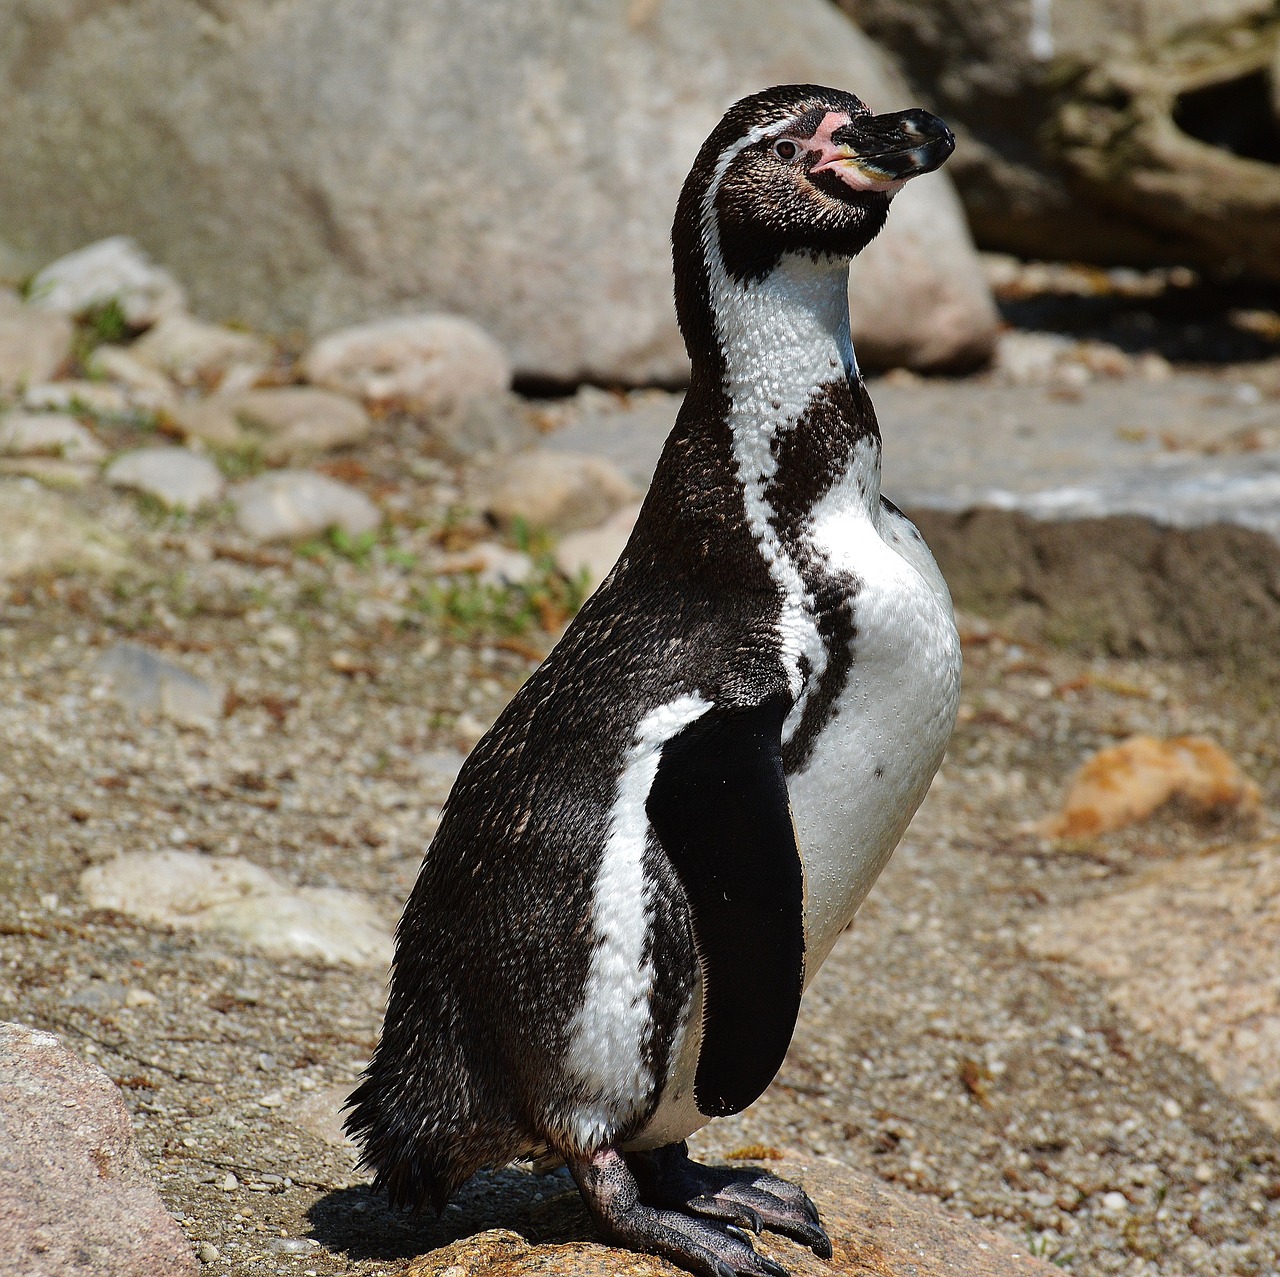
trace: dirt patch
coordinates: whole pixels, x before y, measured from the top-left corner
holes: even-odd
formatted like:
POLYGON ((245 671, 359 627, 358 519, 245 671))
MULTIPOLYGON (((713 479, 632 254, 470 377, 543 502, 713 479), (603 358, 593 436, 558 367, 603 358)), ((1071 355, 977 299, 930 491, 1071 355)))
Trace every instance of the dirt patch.
POLYGON ((1280 672, 1280 545, 1267 534, 1223 523, 1190 529, 1166 527, 1141 517, 1123 516, 1055 522, 1039 521, 1020 513, 981 509, 959 514, 917 509, 910 513, 936 556, 958 605, 1016 623, 1054 644, 1089 654, 1203 659, 1251 683, 1276 685, 1280 672))

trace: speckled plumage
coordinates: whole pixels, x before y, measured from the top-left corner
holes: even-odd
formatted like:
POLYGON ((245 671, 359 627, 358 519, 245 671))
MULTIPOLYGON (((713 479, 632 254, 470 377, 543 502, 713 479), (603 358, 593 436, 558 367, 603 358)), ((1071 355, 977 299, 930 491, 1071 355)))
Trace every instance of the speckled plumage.
POLYGON ((673 236, 678 310, 693 364, 692 383, 628 545, 613 571, 464 764, 402 920, 384 1033, 349 1120, 381 1185, 399 1202, 443 1201, 480 1166, 552 1151, 580 1164, 600 1151, 676 1145, 715 1113, 737 1111, 763 1091, 786 1051, 801 993, 890 855, 939 764, 958 704, 959 650, 946 589, 916 530, 879 495, 880 432, 849 343, 846 262, 882 227, 896 180, 819 173, 842 134, 890 136, 892 129, 847 93, 793 85, 738 103, 704 145, 680 199, 673 236))

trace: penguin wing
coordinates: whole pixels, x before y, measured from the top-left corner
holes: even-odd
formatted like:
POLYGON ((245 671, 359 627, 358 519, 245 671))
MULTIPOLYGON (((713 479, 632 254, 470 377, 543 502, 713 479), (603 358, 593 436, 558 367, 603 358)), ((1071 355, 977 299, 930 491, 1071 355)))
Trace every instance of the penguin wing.
POLYGON ((666 742, 647 802, 649 821, 687 896, 703 978, 703 1037, 693 1092, 698 1109, 710 1117, 740 1112, 762 1094, 780 1067, 794 1032, 804 981, 803 873, 783 770, 780 735, 788 704, 779 696, 756 706, 714 708, 666 742))

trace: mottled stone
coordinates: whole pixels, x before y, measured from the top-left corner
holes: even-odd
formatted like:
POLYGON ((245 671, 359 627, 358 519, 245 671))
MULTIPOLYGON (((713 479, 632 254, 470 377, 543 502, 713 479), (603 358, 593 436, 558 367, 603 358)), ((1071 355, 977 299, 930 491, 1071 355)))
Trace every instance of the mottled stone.
POLYGON ((199 1267, 189 1242, 161 1202, 134 1141, 131 1118, 118 1089, 100 1067, 80 1061, 54 1035, 19 1024, 0 1024, 0 1249, 5 1273, 20 1277, 194 1277, 199 1267))
POLYGON ((309 387, 284 387, 250 391, 230 397, 229 408, 241 430, 244 444, 257 444, 268 463, 279 464, 359 442, 368 436, 374 423, 361 405, 346 395, 309 387))
POLYGON ((130 488, 150 495, 172 508, 191 510, 220 499, 225 486, 221 473, 211 459, 177 446, 140 449, 122 454, 105 470, 105 479, 113 485, 130 488))

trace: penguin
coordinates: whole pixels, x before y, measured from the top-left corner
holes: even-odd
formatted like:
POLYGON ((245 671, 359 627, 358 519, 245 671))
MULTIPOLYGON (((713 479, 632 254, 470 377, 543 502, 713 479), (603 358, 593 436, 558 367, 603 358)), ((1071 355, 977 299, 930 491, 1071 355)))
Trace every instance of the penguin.
POLYGON ((703 1277, 786 1273, 751 1245, 751 1234, 770 1228, 830 1258, 832 1246, 804 1189, 760 1170, 701 1166, 690 1159, 685 1140, 714 1117, 738 1113, 758 1098, 780 1070, 804 991, 889 858, 938 769, 958 709, 960 648, 947 586, 917 530, 880 492, 881 433, 850 342, 847 264, 883 228, 893 196, 909 178, 938 169, 955 147, 947 125, 921 109, 874 115, 854 94, 814 85, 783 85, 737 101, 702 146, 678 200, 672 236, 677 315, 691 361, 691 383, 630 539, 612 571, 462 766, 399 925, 383 1032, 345 1120, 379 1189, 401 1206, 443 1205, 476 1171, 522 1159, 564 1159, 601 1234, 614 1244, 663 1256, 703 1277))

